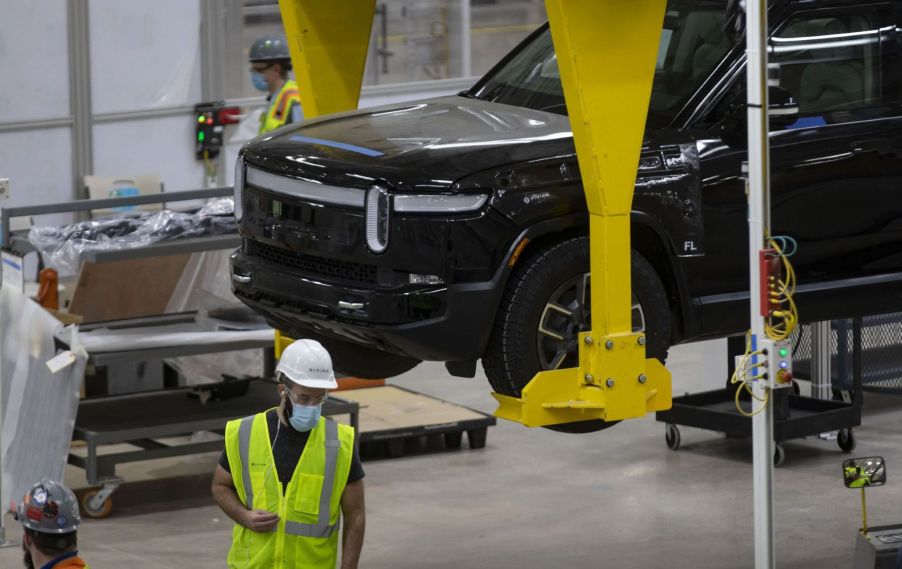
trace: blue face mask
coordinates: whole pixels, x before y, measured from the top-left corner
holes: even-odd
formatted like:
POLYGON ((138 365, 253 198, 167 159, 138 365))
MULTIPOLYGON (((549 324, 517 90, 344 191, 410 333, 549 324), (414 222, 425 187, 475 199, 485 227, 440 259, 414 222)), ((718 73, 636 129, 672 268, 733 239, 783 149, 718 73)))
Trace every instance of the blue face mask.
POLYGON ((306 432, 312 430, 318 423, 321 416, 322 404, 313 406, 303 406, 295 404, 288 397, 288 403, 291 407, 291 413, 288 419, 292 427, 299 432, 306 432))
POLYGON ((258 90, 264 92, 268 91, 268 85, 263 74, 255 72, 251 72, 251 80, 254 87, 258 90))

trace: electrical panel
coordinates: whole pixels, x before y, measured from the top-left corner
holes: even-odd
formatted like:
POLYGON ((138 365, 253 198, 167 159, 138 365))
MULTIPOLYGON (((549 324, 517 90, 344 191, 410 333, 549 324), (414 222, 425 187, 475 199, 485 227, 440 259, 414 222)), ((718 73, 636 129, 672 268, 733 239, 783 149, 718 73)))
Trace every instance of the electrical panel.
POLYGON ((782 340, 762 339, 759 344, 766 363, 766 368, 758 372, 766 374, 762 379, 770 389, 775 389, 791 387, 793 382, 792 349, 791 340, 782 340))
POLYGON ((202 103, 195 106, 195 138, 196 159, 201 160, 208 160, 216 158, 219 154, 223 145, 225 125, 238 123, 241 117, 239 107, 226 107, 222 101, 213 103, 202 103))

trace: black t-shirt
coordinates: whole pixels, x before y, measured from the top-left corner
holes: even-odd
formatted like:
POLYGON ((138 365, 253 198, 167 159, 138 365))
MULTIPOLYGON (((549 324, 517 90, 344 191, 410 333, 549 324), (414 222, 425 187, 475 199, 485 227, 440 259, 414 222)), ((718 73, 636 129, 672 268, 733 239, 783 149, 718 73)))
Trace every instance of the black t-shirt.
MULTIPOLYGON (((309 432, 300 432, 289 426, 285 426, 279 422, 276 410, 269 410, 266 415, 269 436, 279 480, 282 484, 284 490, 293 475, 309 437, 309 432)), ((348 476, 347 485, 365 478, 365 473, 359 458, 356 444, 348 476)), ((230 467, 226 451, 224 449, 218 462, 226 471, 231 473, 230 467)))

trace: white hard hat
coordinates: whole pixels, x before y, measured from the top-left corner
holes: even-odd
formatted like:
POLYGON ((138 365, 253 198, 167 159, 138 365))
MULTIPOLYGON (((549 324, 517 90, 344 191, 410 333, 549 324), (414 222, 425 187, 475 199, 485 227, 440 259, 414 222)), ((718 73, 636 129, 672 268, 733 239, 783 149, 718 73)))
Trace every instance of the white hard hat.
POLYGON ((319 342, 309 339, 300 339, 289 345, 283 352, 275 371, 282 374, 295 383, 305 387, 325 389, 336 389, 338 385, 334 375, 331 358, 328 352, 319 342))

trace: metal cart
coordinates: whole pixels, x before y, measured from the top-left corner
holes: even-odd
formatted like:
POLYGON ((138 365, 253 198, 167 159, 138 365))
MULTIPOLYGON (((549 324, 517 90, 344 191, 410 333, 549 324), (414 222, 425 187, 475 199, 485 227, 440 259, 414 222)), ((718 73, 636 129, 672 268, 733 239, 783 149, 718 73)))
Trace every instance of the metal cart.
MULTIPOLYGON (((837 430, 837 444, 843 452, 851 452, 857 446, 853 429, 861 424, 862 391, 861 386, 861 317, 852 321, 852 355, 853 381, 851 402, 805 397, 788 389, 772 391, 775 407, 774 430, 775 449, 774 456, 774 466, 783 465, 787 454, 782 443, 788 440, 818 435, 837 430)), ((665 442, 671 450, 678 450, 681 445, 681 435, 679 425, 720 432, 732 437, 750 437, 752 433, 752 420, 737 411, 734 400, 737 387, 729 384, 726 388, 673 398, 673 405, 670 410, 656 413, 657 420, 665 423, 665 442)), ((744 338, 731 338, 728 351, 730 374, 733 369, 733 356, 741 354, 744 349, 744 338)))

